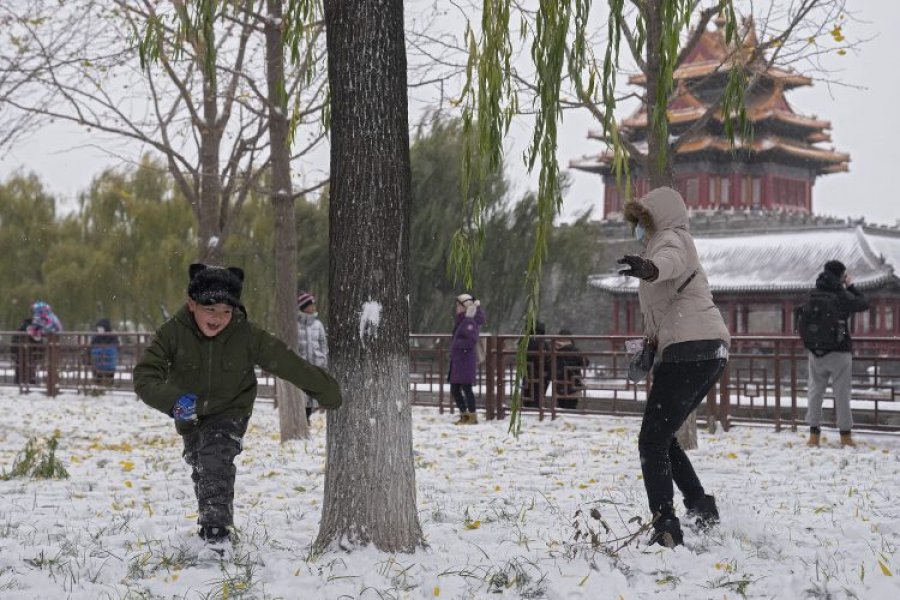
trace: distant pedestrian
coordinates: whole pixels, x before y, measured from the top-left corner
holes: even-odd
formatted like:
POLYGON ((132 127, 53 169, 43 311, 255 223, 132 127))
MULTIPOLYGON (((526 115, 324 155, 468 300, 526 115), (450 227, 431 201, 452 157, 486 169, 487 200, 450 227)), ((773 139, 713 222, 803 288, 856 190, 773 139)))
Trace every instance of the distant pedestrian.
POLYGON ((450 371, 449 376, 450 390, 460 413, 457 425, 478 423, 473 386, 476 382, 477 372, 477 346, 479 342, 480 330, 487 320, 479 301, 469 294, 464 293, 457 297, 455 307, 455 322, 450 347, 450 371))
POLYGON ((850 404, 851 396, 852 348, 850 317, 855 313, 868 310, 869 304, 865 297, 852 283, 844 264, 837 260, 826 262, 806 305, 797 312, 798 327, 808 352, 808 402, 807 421, 810 427, 808 446, 818 446, 820 442, 823 395, 830 379, 834 395, 834 402, 841 445, 855 448, 856 444, 852 437, 853 418, 850 404))
POLYGON ((38 300, 30 306, 31 316, 25 319, 19 329, 26 333, 15 336, 14 345, 17 350, 17 382, 21 384, 33 384, 37 382, 38 367, 44 366, 46 355, 46 346, 51 336, 59 333, 62 329, 62 324, 50 305, 44 301, 38 300))
POLYGON ((651 543, 671 547, 683 544, 683 534, 674 507, 673 480, 683 494, 688 514, 696 519, 697 524, 706 527, 719 522, 719 515, 714 497, 706 493, 689 459, 676 438, 676 432, 706 396, 726 367, 730 337, 719 310, 713 302, 706 275, 700 263, 694 242, 688 230, 689 222, 687 209, 680 193, 668 187, 659 187, 640 199, 625 203, 624 215, 638 241, 646 246, 641 256, 627 255, 617 262, 627 266, 619 274, 640 279, 638 294, 647 340, 656 347, 656 361, 638 442, 641 466, 650 508, 654 518, 651 543))
POLYGON ((95 325, 96 335, 92 336, 89 348, 94 384, 98 386, 111 387, 114 382, 114 378, 118 363, 119 339, 117 335, 111 335, 112 329, 111 321, 103 316, 95 325))
MULTIPOLYGON (((328 368, 328 356, 329 352, 326 331, 324 325, 318 317, 316 299, 314 295, 308 292, 300 292, 297 299, 298 313, 298 354, 313 365, 326 369, 328 368)), ((306 417, 310 418, 317 405, 316 401, 312 397, 304 395, 306 399, 306 417)))
POLYGON ((546 334, 545 324, 540 321, 536 321, 530 335, 526 350, 526 371, 521 384, 523 406, 537 409, 542 399, 546 398, 550 380, 550 350, 549 343, 540 337, 546 334))
POLYGON ((27 327, 27 332, 34 341, 41 343, 46 342, 47 338, 52 334, 59 333, 62 329, 62 324, 50 305, 43 301, 37 301, 32 304, 31 309, 32 313, 31 322, 27 327))
POLYGON ((576 409, 580 393, 583 389, 583 370, 590 363, 577 346, 572 338, 564 336, 573 335, 569 329, 560 329, 558 338, 554 340, 556 363, 556 389, 557 407, 567 409, 576 409))
POLYGON ((37 378, 37 365, 43 358, 42 350, 26 332, 32 323, 31 317, 25 318, 17 331, 12 337, 10 347, 10 358, 14 366, 14 383, 21 385, 36 384, 37 378))

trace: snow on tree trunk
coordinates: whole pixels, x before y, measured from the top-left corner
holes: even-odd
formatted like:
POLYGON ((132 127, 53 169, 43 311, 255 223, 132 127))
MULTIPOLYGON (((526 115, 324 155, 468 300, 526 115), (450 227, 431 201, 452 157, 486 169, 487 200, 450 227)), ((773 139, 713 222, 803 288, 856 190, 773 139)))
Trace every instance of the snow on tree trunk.
POLYGON ((343 389, 344 406, 328 413, 327 452, 323 514, 316 546, 321 549, 336 544, 343 549, 371 543, 383 552, 412 551, 424 542, 416 508, 411 414, 408 395, 408 272, 410 176, 403 9, 403 0, 326 0, 325 7, 331 110, 330 229, 330 367, 343 389))
MULTIPOLYGON (((267 79, 267 92, 269 99, 268 125, 270 141, 271 164, 270 197, 274 211, 275 263, 275 311, 276 333, 290 348, 297 349, 297 326, 296 317, 297 241, 294 202, 291 190, 289 134, 284 86, 284 49, 281 25, 282 19, 282 0, 267 0, 268 18, 265 23, 267 79)), ((308 424, 305 412, 305 400, 297 388, 279 380, 276 384, 278 404, 281 442, 308 437, 308 424)))

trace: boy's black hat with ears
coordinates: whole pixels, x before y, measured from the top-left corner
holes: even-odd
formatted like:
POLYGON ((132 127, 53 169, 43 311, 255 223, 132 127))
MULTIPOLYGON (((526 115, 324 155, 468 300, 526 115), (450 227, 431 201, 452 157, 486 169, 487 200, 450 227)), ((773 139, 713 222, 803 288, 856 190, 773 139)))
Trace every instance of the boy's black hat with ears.
POLYGON ((219 303, 225 303, 237 308, 243 307, 240 300, 244 272, 241 268, 235 267, 226 268, 206 265, 201 263, 194 263, 189 266, 189 275, 188 296, 195 301, 203 305, 211 305, 219 303))

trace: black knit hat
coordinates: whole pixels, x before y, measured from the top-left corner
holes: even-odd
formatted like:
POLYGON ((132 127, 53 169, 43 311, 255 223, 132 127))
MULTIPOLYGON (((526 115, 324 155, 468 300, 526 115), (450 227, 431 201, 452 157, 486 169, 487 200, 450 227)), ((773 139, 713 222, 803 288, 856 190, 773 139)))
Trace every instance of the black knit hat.
POLYGON ((211 305, 219 303, 225 303, 237 308, 242 306, 240 300, 244 271, 236 266, 227 268, 210 266, 200 263, 190 264, 189 272, 190 280, 188 287, 188 296, 195 301, 203 305, 211 305))
POLYGON ((825 263, 824 267, 824 271, 829 273, 833 275, 838 278, 843 277, 846 271, 845 265, 841 262, 837 260, 832 260, 825 263))

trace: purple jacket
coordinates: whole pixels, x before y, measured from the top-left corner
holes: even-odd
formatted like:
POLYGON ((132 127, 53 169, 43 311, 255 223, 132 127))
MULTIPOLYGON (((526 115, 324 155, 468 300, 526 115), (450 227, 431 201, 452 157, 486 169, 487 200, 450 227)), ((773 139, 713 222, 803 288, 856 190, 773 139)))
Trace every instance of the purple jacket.
POLYGON ((450 384, 465 384, 472 385, 476 383, 477 361, 476 345, 478 341, 481 327, 486 321, 484 310, 479 306, 474 317, 469 318, 462 312, 455 314, 456 324, 450 346, 450 359, 451 357, 449 380, 450 384))

